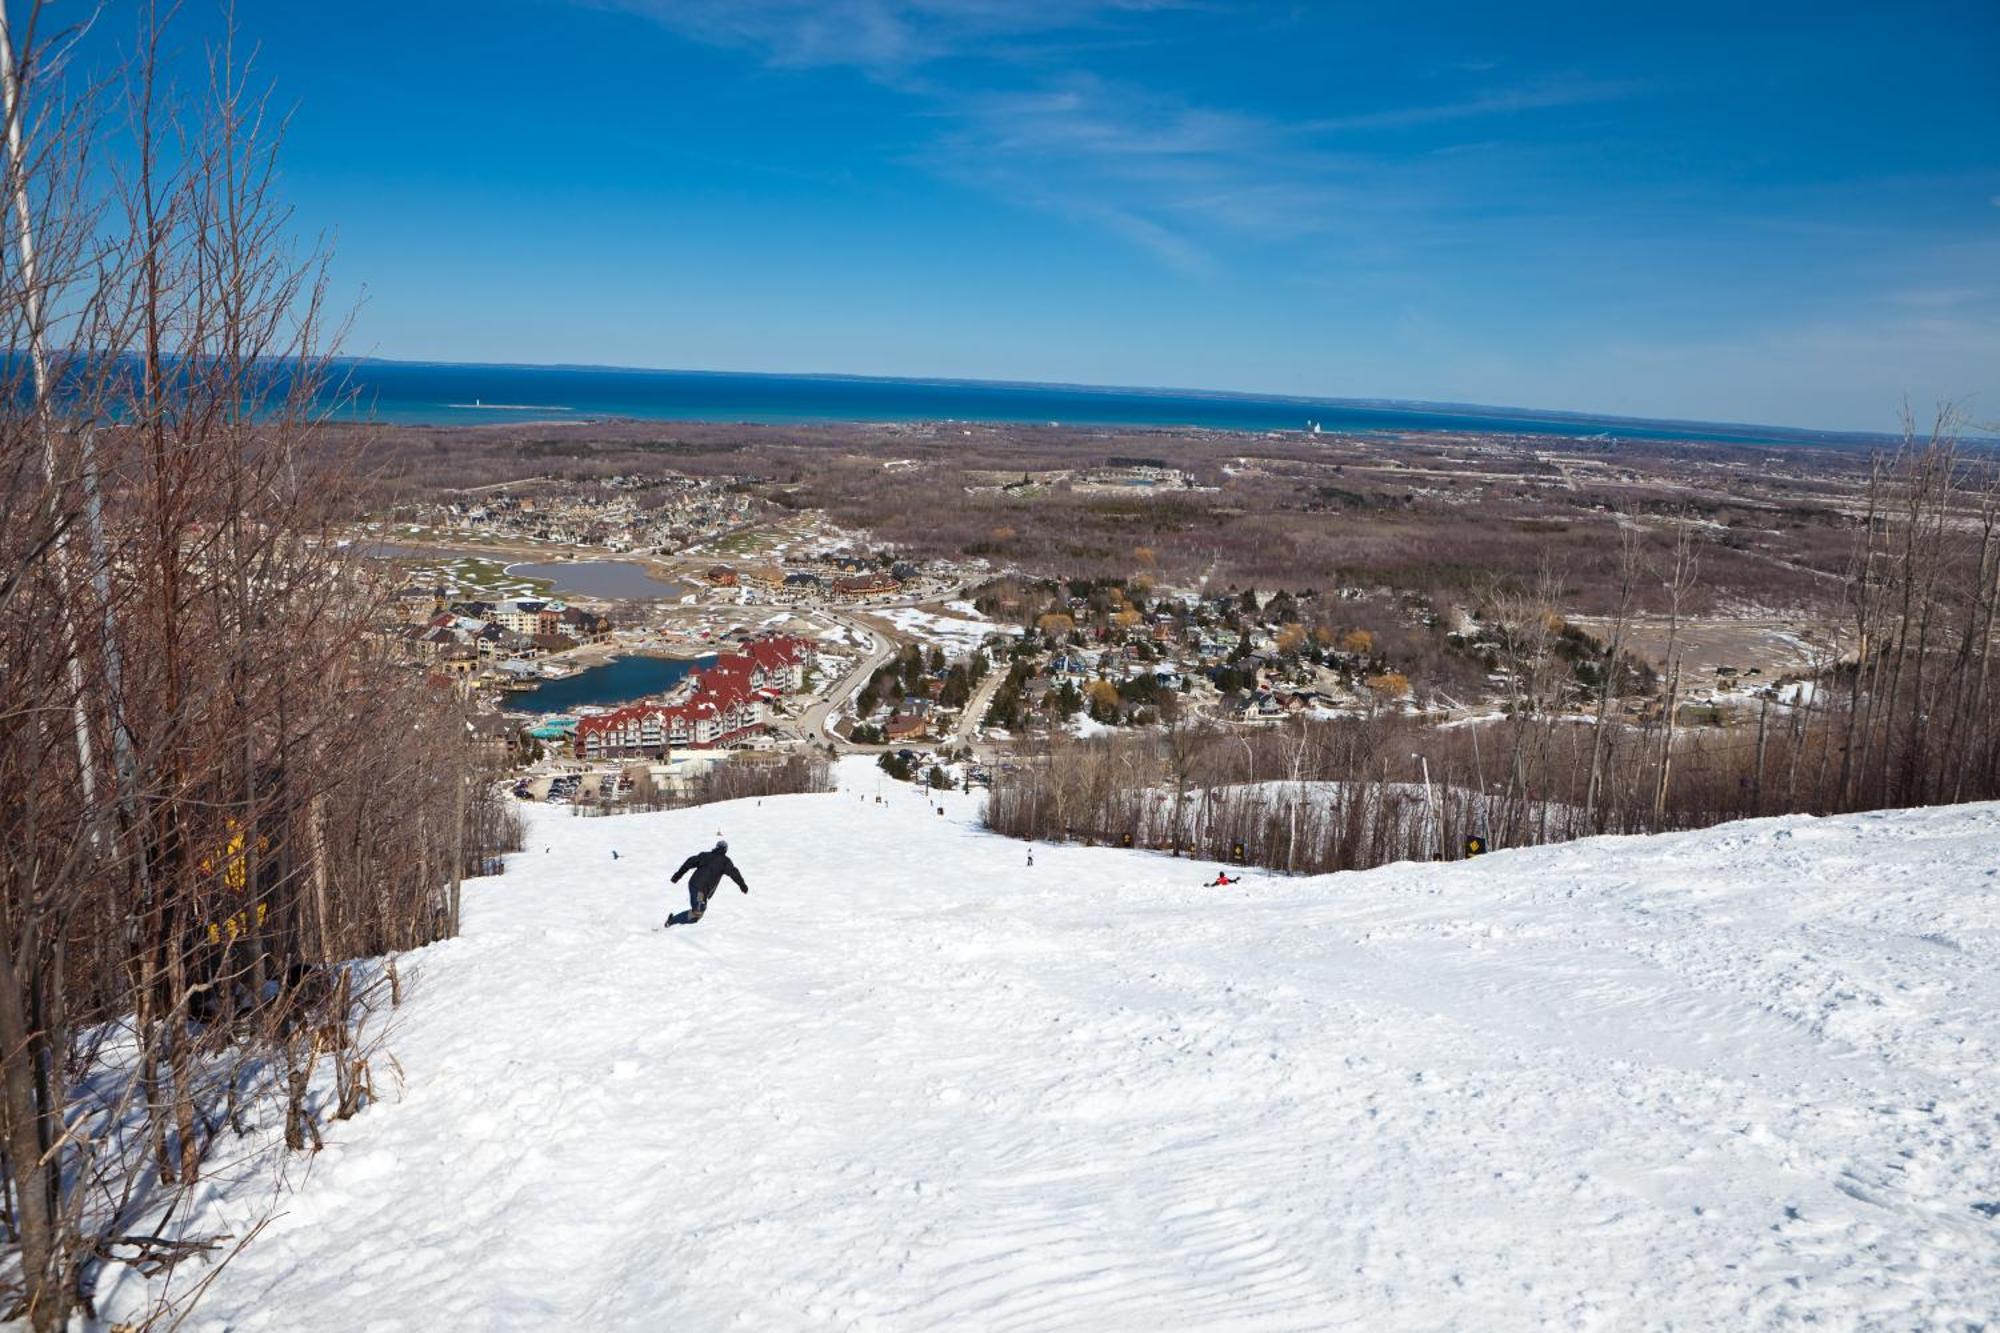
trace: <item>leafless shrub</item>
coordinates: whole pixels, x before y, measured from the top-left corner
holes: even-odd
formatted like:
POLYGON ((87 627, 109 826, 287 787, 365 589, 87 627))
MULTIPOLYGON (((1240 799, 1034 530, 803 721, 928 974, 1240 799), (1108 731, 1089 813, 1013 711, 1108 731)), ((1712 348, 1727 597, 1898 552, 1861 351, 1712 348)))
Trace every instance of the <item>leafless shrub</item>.
POLYGON ((10 354, 0 365, 0 488, 14 521, 0 527, 0 638, 9 687, 0 701, 0 1129, 11 1314, 44 1331, 89 1314, 93 1273, 113 1257, 157 1268, 218 1251, 219 1238, 176 1234, 161 1221, 266 1108, 282 1115, 292 1147, 317 1142, 317 1116, 352 1114, 372 1097, 376 994, 387 970, 351 960, 419 946, 455 930, 458 882, 519 836, 474 762, 457 697, 370 651, 364 631, 381 616, 380 588, 330 540, 342 480, 312 443, 328 333, 319 260, 287 253, 272 185, 270 121, 227 50, 216 51, 209 85, 184 103, 155 84, 159 29, 147 21, 136 62, 99 88, 51 64, 34 5, 20 26, 0 17, 9 122, 21 149, 8 157, 0 319, 10 354), (113 177, 94 160, 113 137, 126 171, 113 177))
POLYGON ((687 808, 725 801, 794 794, 824 793, 834 790, 831 761, 817 750, 773 755, 737 755, 714 764, 683 785, 657 784, 645 766, 635 772, 630 790, 621 800, 593 806, 586 804, 571 807, 578 815, 607 814, 687 808))
MULTIPOLYGON (((1245 731, 1187 725, 1175 717, 1161 731, 1051 744, 1001 769, 986 813, 989 827, 1022 838, 1103 842, 1311 873, 1361 868, 1399 859, 1456 858, 1476 839, 1481 847, 1533 845, 1599 833, 1640 833, 1701 827, 1734 818, 1790 812, 1821 813, 2000 797, 2000 722, 1992 701, 1993 660, 2000 610, 2000 478, 1987 460, 1967 460, 1954 447, 1947 414, 1931 436, 1880 462, 1855 557, 1852 601, 1860 651, 1855 662, 1831 661, 1753 707, 1686 725, 1671 652, 1665 698, 1629 714, 1611 709, 1621 633, 1615 629, 1591 713, 1566 708, 1549 666, 1553 591, 1489 598, 1488 615, 1504 643, 1513 691, 1505 717, 1487 724, 1446 727, 1392 714, 1245 731)), ((1696 562, 1685 534, 1660 572, 1676 605, 1694 586, 1696 562)), ((1643 556, 1636 543, 1624 547, 1625 586, 1639 581, 1643 556)))
POLYGON ((823 793, 833 790, 831 763, 826 757, 816 752, 791 753, 775 761, 733 761, 712 766, 694 783, 693 804, 705 804, 728 800, 801 793, 823 793))

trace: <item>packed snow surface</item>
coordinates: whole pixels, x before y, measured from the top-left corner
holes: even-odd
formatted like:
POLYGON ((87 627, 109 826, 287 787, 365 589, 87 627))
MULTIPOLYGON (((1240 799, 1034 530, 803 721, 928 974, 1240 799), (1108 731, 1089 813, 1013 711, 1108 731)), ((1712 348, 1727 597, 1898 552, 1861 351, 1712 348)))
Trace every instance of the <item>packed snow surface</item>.
MULTIPOLYGON (((468 885, 464 938, 405 957, 409 990, 391 1046, 404 1078, 291 1178, 277 1218, 222 1275, 189 1326, 214 1329, 1108 1329, 1969 1327, 2000 1317, 2000 806, 1774 821, 1300 880, 1249 872, 1234 889, 1203 889, 1215 866, 1111 849, 1023 846, 979 831, 976 796, 925 797, 850 761, 844 792, 595 820, 534 811, 530 847, 500 877, 468 885), (665 876, 721 831, 751 884, 747 899, 727 883, 699 926, 655 930, 684 901, 665 876)), ((205 1220, 240 1228, 256 1198, 214 1201, 205 1220)))

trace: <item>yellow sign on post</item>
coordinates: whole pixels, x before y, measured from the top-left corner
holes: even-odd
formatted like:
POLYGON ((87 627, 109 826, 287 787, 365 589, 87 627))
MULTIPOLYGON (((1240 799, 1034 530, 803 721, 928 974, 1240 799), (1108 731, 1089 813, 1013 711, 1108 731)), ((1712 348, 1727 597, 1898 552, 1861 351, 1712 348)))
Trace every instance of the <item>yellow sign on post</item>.
MULTIPOLYGON (((233 816, 226 821, 228 837, 219 854, 202 858, 197 866, 203 876, 219 876, 222 888, 229 896, 240 899, 248 888, 249 866, 247 839, 243 828, 233 816)), ((266 923, 268 907, 260 902, 234 912, 219 922, 209 923, 206 932, 209 943, 232 942, 266 923)), ((260 837, 258 843, 260 853, 268 850, 268 839, 260 837)))
POLYGON ((247 934, 252 925, 260 927, 265 924, 267 916, 267 904, 259 903, 252 908, 236 912, 220 923, 211 923, 208 927, 208 939, 210 943, 222 943, 226 934, 227 941, 233 942, 242 935, 247 934))
MULTIPOLYGON (((235 819, 226 821, 230 835, 221 853, 223 887, 231 892, 240 893, 247 884, 247 863, 245 835, 235 819)), ((198 863, 202 875, 215 874, 215 857, 205 857, 198 863)))

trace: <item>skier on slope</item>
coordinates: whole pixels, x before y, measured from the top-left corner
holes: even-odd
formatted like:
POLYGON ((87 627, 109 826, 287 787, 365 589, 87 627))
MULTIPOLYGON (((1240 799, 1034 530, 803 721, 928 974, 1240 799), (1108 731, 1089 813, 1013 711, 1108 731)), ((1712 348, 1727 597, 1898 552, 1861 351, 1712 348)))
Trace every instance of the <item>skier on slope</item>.
POLYGON ((711 850, 691 855, 672 876, 672 882, 677 883, 692 870, 689 886, 690 907, 687 911, 674 913, 664 925, 669 926, 698 923, 704 913, 708 902, 725 875, 734 880, 745 895, 749 890, 740 873, 728 856, 726 841, 719 840, 711 850))

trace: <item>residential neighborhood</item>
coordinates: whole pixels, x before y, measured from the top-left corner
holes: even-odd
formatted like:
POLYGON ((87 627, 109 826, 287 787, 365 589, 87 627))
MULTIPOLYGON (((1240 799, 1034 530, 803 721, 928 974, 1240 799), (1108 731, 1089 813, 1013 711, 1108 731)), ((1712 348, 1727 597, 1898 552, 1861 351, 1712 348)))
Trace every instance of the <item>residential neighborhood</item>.
MULTIPOLYGON (((1302 719, 1397 716, 1441 722, 1584 704, 1599 689, 1603 630, 1561 621, 1512 623, 1492 608, 1445 607, 1388 587, 1268 588, 1161 587, 1146 570, 1128 578, 1036 578, 992 569, 984 559, 914 559, 817 514, 757 509, 735 479, 667 475, 519 484, 398 511, 374 530, 394 548, 407 576, 378 635, 391 653, 458 693, 483 732, 513 736, 507 753, 534 798, 573 802, 587 791, 600 809, 686 784, 730 757, 863 751, 880 755, 891 772, 938 769, 965 774, 1054 736, 1191 725, 1252 731, 1302 719), (581 694, 550 709, 545 692, 568 681, 586 686, 633 657, 665 660, 673 670, 631 673, 654 683, 581 694), (618 572, 610 591, 586 578, 597 571, 618 572)), ((1188 489, 1189 475, 1136 457, 1086 471, 995 478, 1007 490, 1056 484, 1147 496, 1188 489)), ((1683 721, 1707 721, 1771 695, 1758 667, 1716 661, 1685 683, 1674 705, 1683 721)), ((1618 691, 1620 714, 1645 724, 1666 707, 1638 664, 1618 691)))
POLYGON ((589 548, 612 553, 671 554, 720 538, 748 523, 759 511, 758 503, 745 491, 736 488, 746 479, 734 477, 695 478, 672 472, 612 476, 588 485, 546 487, 518 484, 475 495, 398 505, 383 516, 386 524, 418 524, 438 538, 481 538, 589 548))

